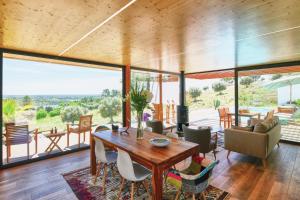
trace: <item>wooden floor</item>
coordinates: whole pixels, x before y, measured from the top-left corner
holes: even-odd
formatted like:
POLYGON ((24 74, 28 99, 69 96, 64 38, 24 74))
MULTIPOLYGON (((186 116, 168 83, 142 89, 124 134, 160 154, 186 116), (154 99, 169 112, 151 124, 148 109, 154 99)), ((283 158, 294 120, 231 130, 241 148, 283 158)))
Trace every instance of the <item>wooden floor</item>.
MULTIPOLYGON (((268 167, 263 169, 259 160, 254 158, 235 153, 232 153, 229 160, 226 159, 226 150, 218 152, 217 158, 221 161, 214 171, 213 179, 211 184, 227 191, 232 195, 232 199, 300 199, 300 146, 296 146, 282 143, 280 148, 275 147, 273 152, 268 159, 268 167)), ((42 199, 53 199, 57 200, 64 199, 77 199, 62 177, 60 173, 68 172, 72 170, 85 167, 89 165, 89 150, 79 152, 56 158, 25 165, 18 167, 0 171, 0 199, 3 200, 7 199, 11 200, 42 199)))

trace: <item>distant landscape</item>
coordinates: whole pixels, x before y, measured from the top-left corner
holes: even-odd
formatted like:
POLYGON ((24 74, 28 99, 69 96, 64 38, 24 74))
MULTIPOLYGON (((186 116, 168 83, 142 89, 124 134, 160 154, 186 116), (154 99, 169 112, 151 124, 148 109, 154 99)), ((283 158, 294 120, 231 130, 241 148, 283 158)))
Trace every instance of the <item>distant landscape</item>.
POLYGON ((122 109, 122 103, 121 92, 117 90, 104 89, 101 94, 96 95, 5 95, 3 98, 3 114, 4 122, 12 122, 29 124, 30 129, 39 128, 40 131, 49 130, 56 127, 60 130, 66 129, 66 123, 74 123, 78 122, 80 115, 89 114, 93 114, 93 124, 102 125, 113 123, 121 123, 122 109))

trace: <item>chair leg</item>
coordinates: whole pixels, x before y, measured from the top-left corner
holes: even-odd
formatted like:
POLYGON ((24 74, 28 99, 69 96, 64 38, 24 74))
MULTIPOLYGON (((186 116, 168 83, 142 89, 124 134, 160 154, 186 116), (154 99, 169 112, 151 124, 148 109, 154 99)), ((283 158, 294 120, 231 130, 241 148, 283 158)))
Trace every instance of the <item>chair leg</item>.
POLYGON ((84 138, 84 143, 85 141, 86 135, 85 137, 86 132, 83 133, 84 137, 83 140, 84 138))
POLYGON ((178 200, 180 196, 181 192, 181 188, 180 190, 179 188, 176 194, 175 200, 178 200))
POLYGON ((217 150, 213 149, 213 152, 215 160, 216 160, 216 151, 217 150))
POLYGON ((69 132, 67 132, 67 147, 69 147, 69 132))
POLYGON ((107 171, 107 165, 105 162, 104 166, 104 170, 103 183, 103 191, 105 192, 106 187, 106 183, 107 171))
POLYGON ((277 144, 278 148, 280 147, 279 141, 277 144))
POLYGON ((203 153, 204 159, 205 157, 205 153, 203 153))
POLYGON ((96 184, 97 178, 100 174, 101 168, 101 161, 100 163, 99 161, 98 166, 96 173, 95 178, 93 182, 95 184, 96 184))
POLYGON ((195 195, 196 194, 192 194, 192 200, 196 200, 195 195))
POLYGON ((229 156, 231 152, 232 151, 228 150, 227 155, 227 159, 229 159, 229 156))
POLYGON ((267 164, 267 163, 266 159, 262 159, 262 163, 264 168, 266 168, 267 164))
POLYGON ((204 194, 204 192, 202 192, 201 195, 202 199, 205 200, 206 200, 206 198, 204 194))
POLYGON ((78 148, 80 148, 80 133, 78 133, 78 148))
POLYGON ((142 183, 145 188, 147 193, 148 193, 149 197, 150 198, 151 198, 151 194, 149 190, 149 186, 146 180, 145 179, 142 183))
POLYGON ((10 145, 5 146, 7 147, 7 163, 9 163, 10 152, 11 148, 10 150, 10 145))
POLYGON ((27 143, 27 158, 29 161, 29 153, 30 155, 29 150, 29 143, 27 143))
POLYGON ((131 184, 131 198, 129 199, 134 200, 134 192, 135 184, 133 181, 131 184))
POLYGON ((121 197, 122 191, 125 183, 125 179, 122 177, 120 189, 118 196, 118 199, 122 198, 121 197))

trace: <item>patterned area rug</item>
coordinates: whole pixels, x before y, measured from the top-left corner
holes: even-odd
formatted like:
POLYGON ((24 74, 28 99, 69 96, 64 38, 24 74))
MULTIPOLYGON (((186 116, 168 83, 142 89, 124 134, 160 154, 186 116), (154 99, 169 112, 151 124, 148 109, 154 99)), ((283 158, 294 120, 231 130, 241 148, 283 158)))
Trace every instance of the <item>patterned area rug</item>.
MULTIPOLYGON (((63 176, 79 200, 106 200, 104 199, 112 200, 116 200, 118 196, 121 181, 121 177, 117 172, 114 178, 111 172, 112 171, 108 171, 108 176, 106 184, 106 192, 103 192, 102 183, 102 175, 99 176, 95 185, 93 183, 93 178, 90 174, 90 169, 89 167, 82 169, 63 174, 63 176)), ((205 192, 206 200, 222 200, 229 199, 230 194, 222 190, 210 185, 205 192)), ((164 189, 164 193, 163 200, 171 200, 175 199, 176 193, 176 189, 169 185, 164 189)), ((143 200, 150 199, 145 189, 141 186, 135 194, 134 199, 139 200, 143 200)), ((122 199, 125 200, 130 199, 130 182, 127 182, 122 193, 122 199)), ((189 197, 181 195, 180 200, 189 199, 189 197)), ((150 183, 150 179, 148 182, 150 183)))

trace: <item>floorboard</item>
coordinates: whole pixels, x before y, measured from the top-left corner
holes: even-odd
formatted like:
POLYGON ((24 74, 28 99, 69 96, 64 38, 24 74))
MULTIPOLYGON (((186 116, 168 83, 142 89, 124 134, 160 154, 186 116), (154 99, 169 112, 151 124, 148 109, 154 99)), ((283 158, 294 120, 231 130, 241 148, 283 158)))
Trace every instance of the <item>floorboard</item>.
MULTIPOLYGON (((271 155, 269 156, 267 168, 264 169, 260 160, 255 158, 232 152, 228 160, 226 159, 227 153, 224 149, 217 153, 217 159, 221 161, 215 169, 211 184, 231 193, 231 199, 247 199, 251 200, 264 199, 276 200, 283 199, 288 199, 295 200, 300 198, 300 146, 291 145, 282 143, 280 148, 275 147, 271 155)), ((77 199, 72 191, 66 183, 61 174, 77 169, 85 167, 89 165, 89 150, 78 152, 51 159, 41 161, 0 171, 0 199, 6 200, 20 200, 38 200, 77 199)), ((212 154, 208 154, 208 157, 213 158, 212 154)))

